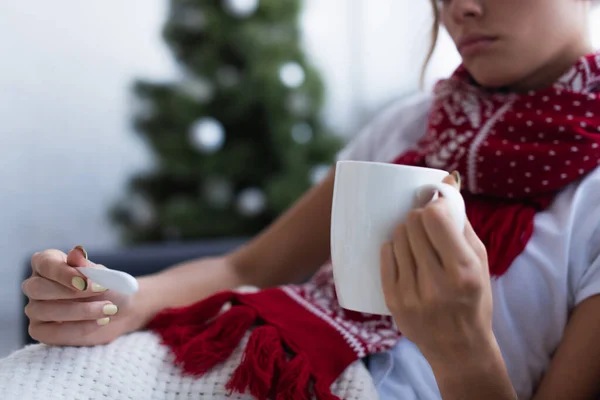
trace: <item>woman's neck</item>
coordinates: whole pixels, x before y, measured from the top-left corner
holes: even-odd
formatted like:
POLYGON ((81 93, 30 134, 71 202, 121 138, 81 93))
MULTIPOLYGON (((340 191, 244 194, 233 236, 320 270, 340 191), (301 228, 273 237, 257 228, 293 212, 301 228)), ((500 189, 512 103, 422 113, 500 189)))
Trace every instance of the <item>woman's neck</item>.
POLYGON ((524 78, 520 81, 510 86, 510 90, 516 92, 525 92, 531 90, 539 90, 550 86, 559 79, 582 57, 594 51, 592 45, 588 42, 583 42, 576 46, 569 46, 562 52, 558 54, 555 58, 524 78))

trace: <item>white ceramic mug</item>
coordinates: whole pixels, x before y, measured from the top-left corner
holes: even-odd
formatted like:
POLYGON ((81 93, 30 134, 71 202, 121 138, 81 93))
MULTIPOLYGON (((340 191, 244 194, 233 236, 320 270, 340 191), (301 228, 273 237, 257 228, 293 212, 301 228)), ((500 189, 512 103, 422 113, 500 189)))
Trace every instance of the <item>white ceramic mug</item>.
POLYGON ((384 301, 380 271, 380 248, 386 242, 392 240, 395 228, 404 221, 408 213, 417 206, 423 205, 419 199, 431 199, 435 193, 441 193, 448 202, 453 216, 461 232, 464 228, 466 218, 464 201, 458 189, 441 182, 449 173, 440 170, 381 163, 353 161, 339 161, 336 167, 331 226, 331 253, 336 291, 340 305, 346 309, 370 314, 391 315, 384 301))

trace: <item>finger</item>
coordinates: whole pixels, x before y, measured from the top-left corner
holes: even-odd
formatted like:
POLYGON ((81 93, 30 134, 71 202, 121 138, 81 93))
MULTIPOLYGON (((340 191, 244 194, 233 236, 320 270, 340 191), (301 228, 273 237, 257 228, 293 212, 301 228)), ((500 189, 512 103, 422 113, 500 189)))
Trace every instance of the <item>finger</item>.
POLYGON ((455 188, 460 191, 461 190, 462 180, 459 172, 458 171, 454 171, 443 179, 443 183, 445 183, 455 188))
POLYGON ((393 250, 398 272, 398 287, 403 293, 412 294, 416 294, 418 293, 416 265, 415 259, 412 251, 410 247, 406 225, 402 224, 396 228, 394 233, 393 250))
POLYGON ((102 293, 89 290, 83 291, 72 289, 54 281, 48 279, 41 276, 32 276, 32 277, 24 281, 22 285, 22 291, 30 300, 68 300, 86 298, 96 296, 102 293))
MULTIPOLYGON (((67 256, 67 265, 74 267, 84 267, 82 266, 101 268, 106 268, 105 266, 95 263, 89 260, 87 251, 83 247, 79 245, 70 251, 67 256)), ((103 292, 108 290, 108 289, 88 279, 87 281, 93 292, 103 292)))
POLYGON ((88 266, 88 255, 86 250, 80 245, 78 245, 71 250, 68 254, 66 260, 67 264, 73 267, 83 267, 88 266))
POLYGON ((80 302, 42 301, 31 301, 25 308, 25 313, 32 321, 53 322, 62 322, 87 321, 91 320, 95 321, 107 317, 114 316, 119 311, 117 306, 108 301, 80 302))
POLYGON ((392 241, 384 244, 381 248, 380 257, 380 267, 382 284, 384 293, 393 293, 395 290, 395 286, 398 280, 398 270, 393 250, 393 246, 392 241))
POLYGON ((67 264, 67 255, 57 250, 48 250, 43 252, 35 254, 32 258, 32 267, 34 274, 58 283, 72 290, 79 291, 85 291, 88 286, 88 281, 74 268, 67 264))
POLYGON ((436 275, 443 270, 442 264, 433 246, 423 225, 422 217, 423 211, 421 210, 411 211, 407 218, 407 234, 410 247, 416 263, 416 277, 418 284, 419 290, 423 291, 430 287, 436 275))
POLYGON ((470 265, 473 259, 474 253, 465 236, 457 227, 447 203, 445 199, 441 198, 430 204, 423 209, 422 218, 422 224, 433 248, 444 266, 447 267, 470 265))
POLYGON ((32 338, 42 343, 49 345, 87 346, 100 344, 97 337, 106 326, 110 325, 110 317, 106 317, 98 321, 83 321, 59 323, 53 322, 46 323, 40 322, 30 324, 29 329, 29 333, 32 338))
POLYGON ((485 245, 477 235, 469 221, 467 219, 465 226, 464 236, 467 242, 481 261, 487 261, 488 257, 487 250, 485 245))

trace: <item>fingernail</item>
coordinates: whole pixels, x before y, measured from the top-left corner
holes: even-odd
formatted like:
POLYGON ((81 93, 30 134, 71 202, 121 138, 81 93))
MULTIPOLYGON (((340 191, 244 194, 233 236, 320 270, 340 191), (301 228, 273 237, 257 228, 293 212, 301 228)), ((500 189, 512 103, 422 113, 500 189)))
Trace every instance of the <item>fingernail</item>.
POLYGON ((110 322, 110 318, 108 317, 103 318, 99 319, 96 321, 99 326, 104 326, 109 324, 110 322))
POLYGON ((454 178, 456 181, 460 190, 462 182, 461 180, 461 176, 459 172, 455 170, 451 174, 454 178))
POLYGON ((88 260, 88 256, 87 252, 84 248, 83 246, 79 245, 77 246, 75 246, 74 249, 76 249, 80 250, 83 254, 86 260, 88 260))
POLYGON ((103 311, 104 315, 110 315, 110 316, 114 315, 118 312, 118 308, 116 305, 112 304, 108 304, 103 307, 103 311))
POLYGON ((77 289, 81 291, 85 291, 87 288, 87 281, 80 277, 73 277, 71 282, 73 286, 77 289))
POLYGON ((108 289, 96 283, 92 283, 91 288, 92 292, 97 292, 95 293, 107 291, 108 289))

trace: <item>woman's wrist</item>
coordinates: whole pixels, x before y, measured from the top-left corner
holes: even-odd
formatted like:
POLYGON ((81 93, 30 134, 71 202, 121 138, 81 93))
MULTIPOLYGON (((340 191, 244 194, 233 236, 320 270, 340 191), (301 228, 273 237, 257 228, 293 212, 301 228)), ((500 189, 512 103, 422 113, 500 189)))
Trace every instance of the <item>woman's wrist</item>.
POLYGON ((130 317, 130 331, 136 331, 142 329, 147 326, 150 321, 161 311, 166 307, 164 293, 161 294, 160 277, 157 275, 138 278, 139 286, 139 291, 132 297, 132 314, 130 317))
POLYGON ((165 309, 170 308, 187 306, 203 299, 217 292, 234 288, 243 284, 232 266, 227 259, 223 258, 210 258, 199 260, 195 260, 175 266, 157 274, 139 277, 139 291, 134 295, 132 302, 131 331, 143 329, 156 315, 165 309))
POLYGON ((494 336, 490 334, 483 338, 479 344, 463 352, 456 352, 452 358, 429 356, 429 361, 435 376, 443 399, 448 400, 458 399, 463 400, 479 399, 498 400, 516 400, 517 398, 509 376, 498 344, 494 336))

